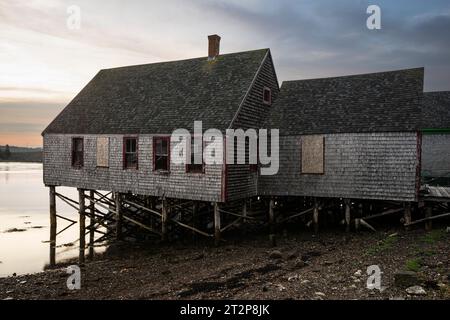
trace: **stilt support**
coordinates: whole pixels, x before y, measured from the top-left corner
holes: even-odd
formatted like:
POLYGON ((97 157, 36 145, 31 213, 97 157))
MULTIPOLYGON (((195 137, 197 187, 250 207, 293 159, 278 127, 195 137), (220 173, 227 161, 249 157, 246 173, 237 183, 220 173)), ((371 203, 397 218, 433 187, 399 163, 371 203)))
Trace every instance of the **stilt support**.
POLYGON ((275 200, 272 198, 271 197, 269 204, 269 240, 272 246, 276 246, 275 226, 275 212, 274 214, 275 200))
POLYGON ((89 237, 89 259, 93 261, 94 255, 94 245, 95 225, 95 210, 94 195, 94 191, 90 190, 89 196, 90 198, 90 202, 89 209, 90 217, 89 222, 90 220, 89 237))
POLYGON ((123 218, 123 214, 121 206, 121 195, 120 193, 116 193, 115 195, 116 215, 116 236, 117 240, 122 240, 123 237, 122 232, 123 218))
POLYGON ((411 203, 407 202, 408 203, 405 203, 404 220, 405 229, 408 230, 411 228, 408 226, 411 222, 411 203))
POLYGON ((167 232, 168 232, 167 228, 168 218, 168 206, 167 201, 164 197, 162 201, 161 221, 161 240, 165 242, 166 241, 168 240, 167 232))
POLYGON ((318 202, 316 198, 314 198, 314 203, 313 216, 313 220, 314 232, 317 234, 319 230, 319 206, 318 202))
POLYGON ((215 245, 218 246, 220 242, 221 236, 221 220, 219 204, 216 201, 214 204, 214 219, 215 237, 215 245))
POLYGON ((349 199, 346 199, 345 202, 345 218, 346 232, 348 232, 350 231, 351 213, 351 208, 350 206, 351 204, 349 199))
POLYGON ((56 240, 57 224, 56 207, 55 186, 50 186, 49 188, 50 204, 50 266, 55 266, 56 262, 56 240))
POLYGON ((85 194, 83 189, 78 189, 79 195, 79 264, 84 264, 85 260, 85 194))

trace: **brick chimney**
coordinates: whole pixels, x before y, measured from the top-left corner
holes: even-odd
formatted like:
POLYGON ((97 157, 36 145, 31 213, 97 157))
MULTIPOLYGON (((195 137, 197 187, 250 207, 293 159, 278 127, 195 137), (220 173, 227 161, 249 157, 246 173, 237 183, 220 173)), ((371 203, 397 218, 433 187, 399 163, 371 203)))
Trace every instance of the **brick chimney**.
POLYGON ((221 37, 216 34, 212 35, 209 35, 208 38, 209 42, 208 51, 208 61, 216 59, 219 54, 220 44, 221 37))

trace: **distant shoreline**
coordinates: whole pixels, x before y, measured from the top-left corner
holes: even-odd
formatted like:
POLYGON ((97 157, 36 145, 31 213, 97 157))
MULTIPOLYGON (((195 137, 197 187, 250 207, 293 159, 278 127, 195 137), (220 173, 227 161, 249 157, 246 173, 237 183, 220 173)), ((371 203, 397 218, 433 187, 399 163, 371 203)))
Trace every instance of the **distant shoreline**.
POLYGON ((0 163, 9 163, 7 162, 14 163, 42 163, 42 161, 40 160, 12 160, 0 159, 0 163))

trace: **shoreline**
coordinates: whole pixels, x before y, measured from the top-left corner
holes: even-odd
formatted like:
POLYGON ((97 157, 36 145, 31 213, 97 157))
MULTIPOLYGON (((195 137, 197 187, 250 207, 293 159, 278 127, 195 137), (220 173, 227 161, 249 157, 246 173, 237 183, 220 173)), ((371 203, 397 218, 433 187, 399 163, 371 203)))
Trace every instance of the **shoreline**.
POLYGON ((388 232, 368 233, 363 232, 346 235, 341 232, 326 231, 316 236, 308 232, 291 233, 279 238, 277 247, 270 247, 266 235, 252 235, 249 240, 241 241, 237 236, 217 248, 206 242, 189 243, 118 245, 113 245, 95 259, 81 267, 81 290, 68 290, 66 284, 68 275, 65 268, 70 264, 76 264, 76 260, 65 261, 55 269, 49 269, 43 272, 13 277, 0 277, 0 299, 242 299, 331 299, 450 299, 450 235, 443 230, 437 229, 431 233, 418 230, 407 232, 392 229, 388 232), (421 260, 415 273, 416 281, 427 292, 423 295, 410 295, 396 284, 396 273, 417 267, 412 262, 421 260), (374 264, 379 265, 383 273, 381 291, 366 289, 366 268, 374 264))

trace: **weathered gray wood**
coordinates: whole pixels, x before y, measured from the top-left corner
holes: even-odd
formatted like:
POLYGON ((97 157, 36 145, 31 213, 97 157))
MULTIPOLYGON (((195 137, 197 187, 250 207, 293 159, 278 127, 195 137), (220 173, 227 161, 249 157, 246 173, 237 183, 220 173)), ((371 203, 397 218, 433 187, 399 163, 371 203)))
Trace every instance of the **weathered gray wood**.
MULTIPOLYGON (((93 261, 94 255, 94 247, 95 227, 95 205, 93 201, 94 200, 90 200, 89 211, 90 209, 90 215, 89 219, 90 223, 89 238, 89 259, 93 261)), ((90 189, 90 199, 94 199, 94 191, 90 189)))
POLYGON ((269 202, 269 240, 271 245, 274 246, 276 245, 275 226, 275 214, 274 210, 275 202, 273 198, 271 198, 269 202))
POLYGON ((307 209, 303 211, 292 215, 288 217, 282 219, 280 222, 284 222, 291 219, 302 216, 313 211, 314 211, 314 207, 307 209))
POLYGON ((442 218, 450 216, 450 213, 444 213, 446 214, 442 214, 433 216, 429 216, 425 218, 417 220, 414 221, 409 224, 409 226, 425 222, 431 222, 433 220, 442 218))
POLYGON ((349 199, 347 199, 343 202, 345 202, 345 218, 346 232, 350 232, 351 213, 351 204, 349 199))
POLYGON ((403 208, 393 208, 395 209, 390 209, 378 214, 367 216, 362 219, 369 220, 375 218, 376 218, 392 214, 401 212, 405 209, 403 208))
POLYGON ((116 236, 117 240, 122 240, 122 235, 123 217, 123 213, 121 207, 121 199, 122 197, 120 193, 116 193, 115 195, 116 215, 116 236))
POLYGON ((231 227, 236 225, 244 218, 239 217, 241 218, 238 218, 233 221, 221 229, 220 231, 223 232, 230 228, 231 227))
POLYGON ((214 220, 215 238, 215 244, 218 245, 220 244, 221 236, 221 221, 219 205, 216 201, 214 204, 214 220))
POLYGON ((374 228, 363 219, 358 219, 360 224, 373 231, 376 232, 376 229, 374 228))
POLYGON ((318 233, 319 229, 319 205, 317 200, 315 197, 314 201, 313 214, 313 220, 314 232, 317 233, 318 233))
POLYGON ((56 207, 55 186, 49 186, 50 206, 50 266, 55 266, 56 262, 56 238, 57 224, 56 207))
POLYGON ((168 231, 167 227, 168 219, 168 207, 167 200, 164 198, 163 197, 162 203, 161 222, 161 237, 162 241, 167 241, 168 239, 167 231, 168 231))
POLYGON ((78 189, 79 197, 79 262, 80 264, 84 264, 85 260, 85 208, 85 197, 84 190, 82 189, 78 189))
POLYGON ((75 201, 60 194, 55 192, 55 195, 64 202, 68 205, 75 209, 77 211, 79 211, 79 207, 78 207, 73 204, 77 204, 78 206, 78 202, 75 201))
POLYGON ((192 231, 207 237, 211 237, 214 235, 209 234, 198 229, 183 223, 174 219, 169 219, 173 222, 183 227, 191 230, 192 231))
POLYGON ((142 223, 124 215, 122 215, 122 219, 126 220, 142 228, 158 235, 161 236, 161 233, 154 229, 142 223))
POLYGON ((146 211, 150 213, 155 214, 160 217, 162 216, 160 212, 157 211, 147 207, 145 207, 128 200, 123 200, 123 202, 124 202, 142 210, 146 211))
POLYGON ((406 230, 409 230, 408 226, 411 222, 411 204, 412 203, 409 202, 405 203, 404 214, 404 223, 406 230))

